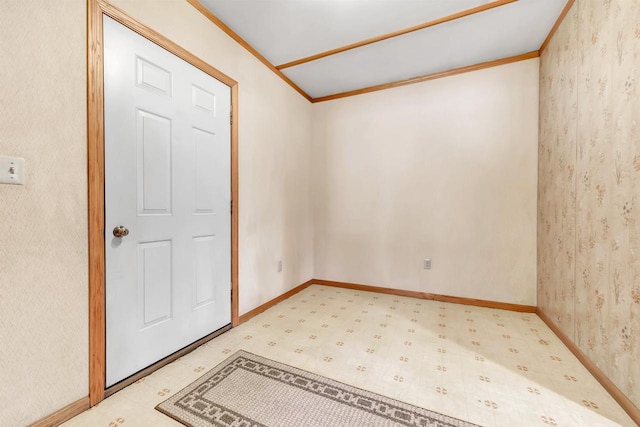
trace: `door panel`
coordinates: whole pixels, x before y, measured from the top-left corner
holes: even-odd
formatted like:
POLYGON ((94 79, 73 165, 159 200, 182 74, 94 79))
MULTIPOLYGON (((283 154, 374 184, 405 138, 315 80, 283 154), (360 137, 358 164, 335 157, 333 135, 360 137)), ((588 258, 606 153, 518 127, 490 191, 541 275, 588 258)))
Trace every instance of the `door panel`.
POLYGON ((216 235, 199 237, 193 238, 195 251, 194 262, 195 277, 194 284, 194 301, 193 308, 196 309, 206 304, 215 302, 215 296, 214 289, 208 284, 216 282, 215 275, 215 266, 208 261, 215 257, 216 235))
POLYGON ((206 111, 215 113, 215 95, 209 92, 204 89, 194 85, 192 87, 192 105, 201 108, 206 111))
POLYGON ((230 88, 203 72, 105 16, 104 20, 105 162, 106 319, 107 333, 106 342, 107 386, 112 385, 197 340, 229 324, 231 319, 230 138, 230 88), (114 237, 111 230, 121 225, 128 229, 130 234, 121 238, 114 237))
POLYGON ((170 72, 164 69, 159 66, 139 57, 136 58, 137 78, 137 83, 139 87, 157 91, 171 97, 171 88, 172 76, 170 72))
POLYGON ((171 165, 172 161, 171 120, 142 110, 138 110, 137 130, 138 212, 142 214, 166 214, 171 212, 171 165))
POLYGON ((166 320, 171 319, 172 299, 172 277, 171 273, 172 259, 171 241, 159 241, 159 242, 138 243, 138 298, 140 311, 138 318, 142 321, 139 325, 139 329, 147 328, 166 320))
POLYGON ((216 173, 216 157, 222 154, 216 149, 220 144, 216 142, 215 134, 199 129, 193 127, 193 138, 195 147, 193 161, 195 173, 194 185, 195 193, 195 214, 213 214, 214 210, 215 200, 221 196, 216 194, 216 189, 214 177, 216 173))

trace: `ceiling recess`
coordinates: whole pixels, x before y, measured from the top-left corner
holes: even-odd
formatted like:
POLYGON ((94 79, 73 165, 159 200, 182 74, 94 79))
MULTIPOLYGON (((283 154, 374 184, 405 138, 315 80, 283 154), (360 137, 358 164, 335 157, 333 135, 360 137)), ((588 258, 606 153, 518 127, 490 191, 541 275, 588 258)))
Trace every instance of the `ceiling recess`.
POLYGON ((565 9, 573 2, 565 0, 447 0, 344 0, 338 1, 316 0, 188 0, 225 31, 251 51, 268 66, 311 101, 321 101, 430 79, 441 76, 535 57, 565 9))

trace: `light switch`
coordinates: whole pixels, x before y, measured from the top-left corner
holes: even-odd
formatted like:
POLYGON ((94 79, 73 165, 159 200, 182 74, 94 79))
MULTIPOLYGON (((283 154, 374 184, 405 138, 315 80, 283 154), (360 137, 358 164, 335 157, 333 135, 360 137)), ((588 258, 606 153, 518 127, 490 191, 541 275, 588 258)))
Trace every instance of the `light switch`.
POLYGON ((24 166, 25 162, 24 158, 0 156, 0 184, 5 184, 24 185, 24 166))

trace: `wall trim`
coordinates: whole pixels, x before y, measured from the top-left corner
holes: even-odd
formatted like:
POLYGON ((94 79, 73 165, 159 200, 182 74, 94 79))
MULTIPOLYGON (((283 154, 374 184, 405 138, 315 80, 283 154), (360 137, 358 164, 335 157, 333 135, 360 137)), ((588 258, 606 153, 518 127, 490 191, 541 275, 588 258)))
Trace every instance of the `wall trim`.
POLYGON ((318 279, 313 279, 311 284, 317 284, 322 285, 356 290, 373 292, 430 300, 481 307, 528 313, 536 313, 536 307, 531 306, 469 298, 444 295, 382 287, 333 281, 318 279))
POLYGON ((41 419, 29 425, 29 427, 56 427, 87 410, 90 408, 90 400, 88 396, 86 396, 41 419))
POLYGON ((640 426, 640 409, 631 402, 627 396, 581 351, 546 315, 541 309, 533 306, 523 305, 443 295, 357 284, 319 279, 312 279, 295 288, 240 316, 241 323, 245 322, 282 301, 314 284, 349 289, 387 294, 466 305, 520 312, 537 314, 543 321, 568 348, 574 355, 597 380, 635 422, 640 426))
POLYGON ((273 299, 251 310, 239 317, 239 322, 244 323, 259 314, 288 298, 305 289, 315 282, 313 280, 309 280, 288 291, 273 299))
POLYGON ((108 16, 230 87, 233 118, 231 125, 231 200, 233 204, 231 215, 231 324, 235 326, 238 322, 238 148, 238 82, 210 65, 193 54, 152 29, 132 18, 123 11, 104 0, 88 0, 87 15, 87 123, 88 139, 87 143, 88 201, 89 329, 89 397, 91 407, 105 398, 105 336, 106 332, 105 317, 105 248, 104 233, 105 227, 104 192, 104 143, 103 14, 108 16))
POLYGON ((509 64, 515 62, 527 60, 539 57, 539 51, 534 51, 523 54, 504 58, 480 63, 441 72, 424 75, 390 83, 383 84, 325 96, 311 99, 311 103, 323 102, 372 92, 389 89, 412 84, 438 79, 455 75, 484 69, 509 64))
POLYGON ((185 0, 230 37, 244 48, 290 86, 306 99, 311 102, 311 97, 285 75, 240 36, 221 20, 216 16, 197 0, 185 0))
POLYGON ((550 32, 539 49, 540 56, 546 48, 550 42, 553 36, 556 32, 573 5, 576 0, 568 0, 567 3, 556 21, 550 32))
POLYGON ((198 0, 185 0, 224 32, 260 61, 306 99, 312 103, 321 102, 368 93, 450 76, 534 58, 540 56, 541 50, 534 51, 518 55, 480 63, 441 72, 428 74, 407 79, 320 97, 313 98, 309 95, 284 74, 281 70, 325 57, 415 31, 444 23, 515 2, 516 0, 498 0, 444 17, 390 33, 368 39, 287 63, 275 66, 219 18, 210 11, 198 0))
POLYGON ((539 307, 536 313, 543 321, 568 348, 573 354, 596 379, 623 409, 639 426, 640 424, 640 409, 609 379, 607 375, 596 366, 589 358, 586 354, 582 352, 576 344, 565 334, 560 329, 539 307))
POLYGON ((442 17, 416 25, 378 36, 373 37, 347 45, 332 49, 292 61, 274 67, 279 70, 299 65, 361 47, 379 42, 402 35, 432 27, 466 17, 515 2, 516 0, 497 0, 491 2, 442 17))
POLYGON ((401 296, 459 304, 527 313, 536 313, 536 307, 532 306, 492 301, 420 292, 358 284, 320 279, 311 279, 275 298, 267 302, 240 316, 240 323, 244 323, 257 315, 314 284, 349 289, 401 296))

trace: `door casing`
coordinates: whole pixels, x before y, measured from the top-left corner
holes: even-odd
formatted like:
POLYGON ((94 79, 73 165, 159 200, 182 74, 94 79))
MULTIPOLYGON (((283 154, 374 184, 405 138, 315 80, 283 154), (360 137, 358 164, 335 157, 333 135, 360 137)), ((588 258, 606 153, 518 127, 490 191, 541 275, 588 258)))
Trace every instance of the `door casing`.
POLYGON ((232 203, 231 222, 231 278, 232 282, 231 299, 232 326, 238 325, 238 172, 238 82, 213 67, 157 32, 130 17, 123 11, 103 0, 88 0, 87 17, 87 78, 88 180, 88 194, 89 300, 89 396, 92 407, 105 398, 105 328, 105 237, 104 183, 105 179, 104 155, 103 30, 103 15, 106 15, 227 85, 231 88, 231 199, 232 203))

